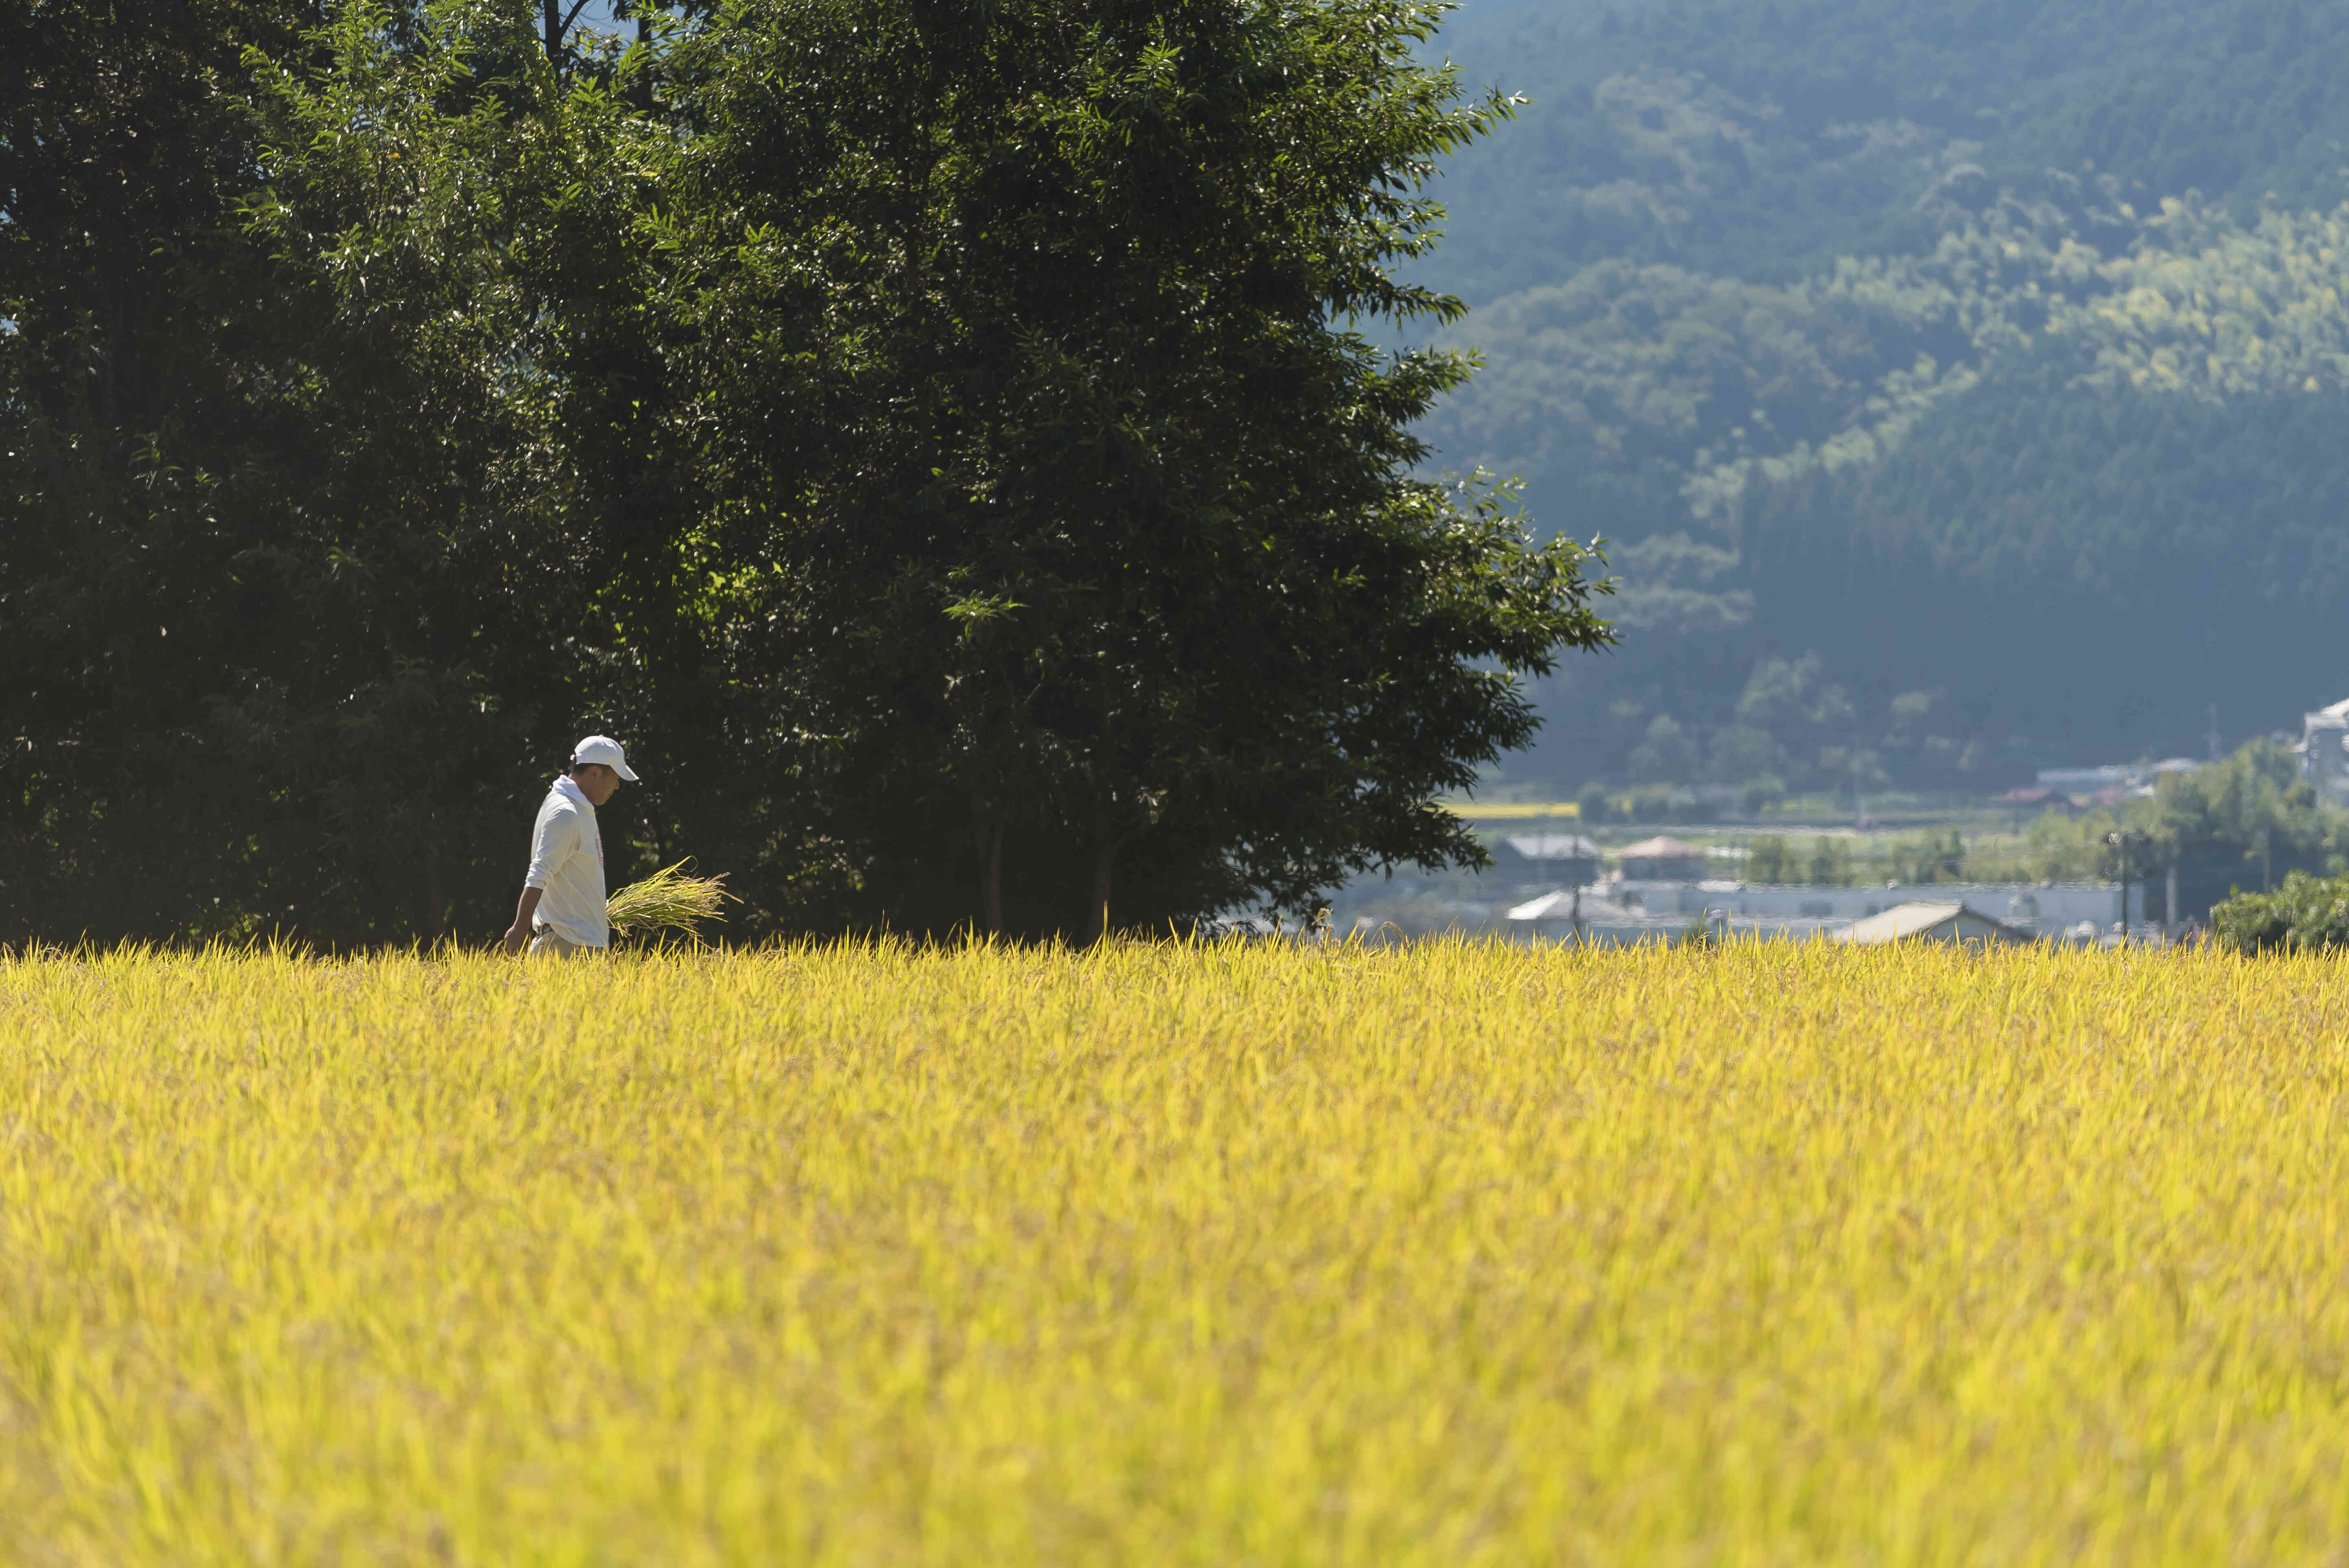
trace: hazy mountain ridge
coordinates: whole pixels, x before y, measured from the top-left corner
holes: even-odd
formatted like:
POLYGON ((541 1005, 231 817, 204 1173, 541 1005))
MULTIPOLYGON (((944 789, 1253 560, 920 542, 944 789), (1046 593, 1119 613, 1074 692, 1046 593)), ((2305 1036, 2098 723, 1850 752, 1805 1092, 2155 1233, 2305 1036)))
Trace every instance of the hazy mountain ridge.
POLYGON ((1914 748, 1913 783, 1982 783, 2038 756, 2176 747, 2200 729, 2207 702, 2262 728, 2349 680, 2337 631, 2349 606, 2349 462, 2335 434, 2349 411, 2349 173, 2345 170, 2349 5, 1986 4, 1903 9, 1848 0, 1837 5, 1469 10, 1449 40, 1466 74, 1543 98, 1492 148, 1461 158, 1446 188, 1454 237, 1430 277, 1478 304, 1449 342, 1483 350, 1489 368, 1429 427, 1447 462, 1520 474, 1541 525, 1615 538, 1625 655, 1569 671, 1549 694, 1552 741, 1532 767, 1565 779, 1658 773, 1651 733, 1661 718, 1692 739, 1667 772, 1733 783, 1698 742, 1739 728, 1738 700, 1764 661, 1818 650, 1855 699, 1839 769, 1938 701, 1954 732, 1914 748))
MULTIPOLYGON (((1941 407, 2002 370, 2015 387, 2042 371, 2052 394, 2094 399, 2181 397, 2209 405, 2338 394, 2349 387, 2349 206, 2325 215, 2266 211, 2250 227, 2190 197, 2144 216, 2119 203, 2096 226, 2132 234, 2121 254, 2107 256, 2079 238, 2080 226, 2049 203, 2002 202, 1950 232, 1928 254, 1844 259, 1831 273, 1788 286, 1742 282, 1659 265, 1597 263, 1567 283, 1518 292, 1476 313, 1453 340, 1485 351, 1489 367, 1431 427, 1446 451, 1526 477, 1537 516, 1604 515, 1619 538, 1688 529, 1734 550, 1744 542, 1745 500, 1755 490, 1883 462, 1941 407)), ((2292 584, 2305 598, 2349 591, 2349 579, 2327 577, 2292 584)), ((1979 573, 1996 562, 1961 556, 1943 562, 1979 573)), ((2090 579, 2108 587, 2117 580, 2101 568, 2090 579)))
POLYGON ((1457 162, 1443 194, 1454 217, 1441 266, 1454 288, 1474 304, 1560 277, 1596 259, 1667 261, 1727 275, 1791 282, 1849 254, 1930 247, 1934 226, 1917 203, 1968 164, 1983 170, 1982 193, 2005 186, 2038 197, 2050 175, 2115 174, 2142 208, 2193 189, 2248 217, 2269 194, 2287 207, 2330 209, 2349 191, 2349 5, 2303 0, 1951 0, 1926 7, 1868 0, 1495 6, 1471 2, 1448 26, 1444 43, 1466 79, 1530 96, 1517 127, 1457 162))

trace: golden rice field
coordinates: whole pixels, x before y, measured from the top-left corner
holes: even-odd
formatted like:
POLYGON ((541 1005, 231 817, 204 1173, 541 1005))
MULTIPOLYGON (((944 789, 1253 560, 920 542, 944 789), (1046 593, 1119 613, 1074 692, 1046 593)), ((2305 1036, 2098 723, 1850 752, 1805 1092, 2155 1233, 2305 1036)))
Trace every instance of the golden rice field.
POLYGON ((2349 1546, 2349 968, 2335 961, 1769 946, 1595 954, 1451 944, 1395 952, 1123 946, 1091 954, 856 946, 595 964, 141 956, 0 961, 0 1562, 11 1564, 2182 1564, 2340 1563, 2349 1546))

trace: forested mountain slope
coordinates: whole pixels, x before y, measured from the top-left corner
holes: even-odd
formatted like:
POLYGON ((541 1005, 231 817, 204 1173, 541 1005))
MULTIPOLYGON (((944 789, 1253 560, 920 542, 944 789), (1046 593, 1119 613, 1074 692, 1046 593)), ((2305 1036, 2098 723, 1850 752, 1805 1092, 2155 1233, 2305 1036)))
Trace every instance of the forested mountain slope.
POLYGON ((1923 6, 1866 0, 1519 5, 1470 3, 1446 37, 1466 76, 1533 97, 1519 123, 1449 170, 1450 239, 1427 275, 1475 307, 1451 340, 1482 348, 1490 368, 1431 426, 1445 462, 1520 474, 1540 526, 1614 538, 1624 653, 1574 668, 1548 692, 1549 738, 1525 770, 1561 779, 1814 782, 1853 776, 1950 788, 2003 784, 2035 762, 2189 748, 2216 702, 2230 735, 2295 722, 2300 708, 2349 692, 2349 0, 1965 0, 1923 6))

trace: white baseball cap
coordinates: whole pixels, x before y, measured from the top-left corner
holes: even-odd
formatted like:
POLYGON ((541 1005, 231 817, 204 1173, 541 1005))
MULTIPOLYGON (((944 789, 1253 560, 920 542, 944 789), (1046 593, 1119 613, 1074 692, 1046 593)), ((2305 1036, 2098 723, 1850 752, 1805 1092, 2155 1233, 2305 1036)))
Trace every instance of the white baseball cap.
POLYGON ((616 740, 605 736, 592 735, 580 740, 574 748, 572 758, 574 765, 600 764, 612 768, 621 779, 631 782, 638 782, 638 777, 626 764, 624 748, 616 740))

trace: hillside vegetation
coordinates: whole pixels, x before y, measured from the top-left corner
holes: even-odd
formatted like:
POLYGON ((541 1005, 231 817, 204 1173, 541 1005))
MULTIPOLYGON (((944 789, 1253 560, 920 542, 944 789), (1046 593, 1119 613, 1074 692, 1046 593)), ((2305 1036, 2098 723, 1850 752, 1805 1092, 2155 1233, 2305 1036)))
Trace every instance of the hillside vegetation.
POLYGON ((2349 1189, 2349 1024, 2338 961, 1744 945, 1601 953, 1444 944, 1404 950, 840 946, 518 969, 477 957, 317 964, 264 955, 1 959, 0 1323, 0 1559, 61 1568, 356 1561, 531 1563, 1824 1563, 2317 1562, 2349 1532, 2341 1194, 2349 1189))
MULTIPOLYGON (((1530 772, 1635 780, 1656 765, 1633 754, 1667 718, 1708 758, 1760 666, 1815 653, 1851 707, 1823 761, 1817 735, 1775 733, 1787 780, 1851 775, 1960 789, 2014 781, 2034 762, 2193 748, 2215 701, 2237 737, 2349 690, 2349 654, 2333 633, 2349 603, 2349 464, 2334 434, 2349 411, 2349 5, 2062 0, 1921 7, 1818 0, 1759 5, 1470 6, 1447 36, 1464 69, 1534 97, 1519 126, 1452 165, 1450 239, 1428 273, 1477 306, 1449 341, 1483 349, 1490 368, 1430 427, 1448 460, 1523 476, 1533 511, 1547 527, 1613 537, 1628 650, 1607 669, 1576 668, 1551 691, 1552 741, 1530 772), (1900 699, 1932 711, 1933 757, 1896 743, 1900 699)), ((1709 765, 1682 775, 1741 784, 1709 765)))

